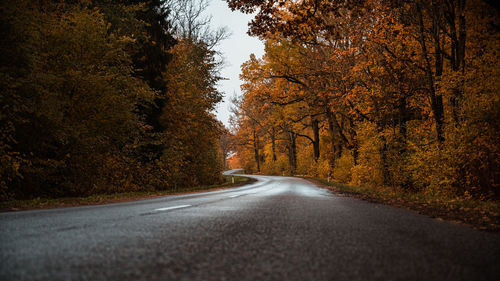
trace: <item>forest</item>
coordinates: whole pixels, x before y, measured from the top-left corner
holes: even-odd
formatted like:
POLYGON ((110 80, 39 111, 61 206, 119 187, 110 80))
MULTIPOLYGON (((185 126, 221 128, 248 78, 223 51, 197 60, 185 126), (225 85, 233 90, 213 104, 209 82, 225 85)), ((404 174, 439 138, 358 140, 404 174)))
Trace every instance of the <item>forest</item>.
POLYGON ((190 0, 17 0, 1 2, 0 55, 0 200, 71 196, 128 191, 163 190, 217 183, 222 181, 223 162, 221 148, 221 137, 226 131, 223 125, 215 118, 214 109, 223 96, 216 88, 222 61, 214 47, 228 35, 224 29, 210 30, 209 20, 201 15, 209 2, 190 0))
POLYGON ((232 9, 256 15, 250 26, 249 33, 265 41, 265 54, 261 57, 252 56, 242 66, 243 96, 234 98, 234 117, 231 122, 238 161, 249 172, 282 175, 305 175, 331 179, 338 182, 374 188, 385 187, 404 191, 456 196, 486 200, 498 200, 500 193, 500 27, 499 9, 491 1, 473 0, 413 0, 409 1, 387 0, 342 1, 334 0, 306 0, 298 1, 276 0, 226 0, 232 9))

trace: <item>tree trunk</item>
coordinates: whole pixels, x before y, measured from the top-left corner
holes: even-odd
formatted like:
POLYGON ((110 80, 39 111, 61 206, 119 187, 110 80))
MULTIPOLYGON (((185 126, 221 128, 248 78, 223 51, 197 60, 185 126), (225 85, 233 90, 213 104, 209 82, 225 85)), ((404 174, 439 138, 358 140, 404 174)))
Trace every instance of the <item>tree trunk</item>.
MULTIPOLYGON (((460 0, 452 3, 446 12, 447 17, 446 17, 449 28, 449 36, 451 40, 450 61, 451 67, 454 72, 458 72, 461 71, 464 75, 465 65, 465 55, 466 35, 465 4, 466 6, 465 0, 460 0), (458 28, 456 25, 458 22, 458 28)), ((458 100, 463 96, 462 84, 453 89, 453 94, 450 98, 450 102, 451 110, 455 123, 459 123, 458 110, 458 100)))
POLYGON ((399 122, 398 126, 399 132, 399 139, 401 144, 401 148, 400 153, 404 153, 406 151, 407 139, 407 123, 411 118, 411 117, 408 111, 406 97, 404 97, 399 99, 398 105, 399 113, 399 122))
POLYGON ((353 164, 356 166, 358 164, 359 152, 357 145, 354 145, 353 148, 353 164))
MULTIPOLYGON (((420 3, 417 3, 416 10, 418 18, 420 29, 420 37, 419 39, 421 47, 425 62, 425 69, 426 81, 428 85, 430 98, 431 102, 431 108, 434 116, 436 133, 438 140, 441 144, 444 140, 443 130, 444 116, 443 100, 441 95, 436 95, 434 76, 425 40, 425 28, 423 20, 422 9, 420 3)), ((436 76, 440 76, 442 73, 442 61, 436 58, 435 62, 436 72, 436 76)), ((436 55, 441 56, 441 53, 436 55)))
POLYGON ((257 167, 257 172, 260 172, 260 164, 259 147, 259 141, 258 136, 255 129, 253 129, 254 145, 254 155, 257 167))
POLYGON ((296 141, 296 135, 293 131, 289 130, 288 132, 289 140, 288 150, 289 162, 289 169, 290 175, 294 175, 296 171, 297 164, 297 160, 296 141))
POLYGON ((318 162, 320 155, 320 147, 319 128, 319 121, 315 118, 311 116, 311 122, 313 133, 313 147, 314 161, 317 162, 318 162))
POLYGON ((388 151, 386 138, 383 136, 382 135, 381 140, 383 144, 380 152, 381 154, 381 164, 383 181, 383 185, 388 185, 390 180, 390 177, 388 169, 388 165, 389 165, 387 157, 387 151, 388 151))
POLYGON ((336 153, 336 146, 335 137, 336 139, 335 132, 335 127, 332 120, 333 116, 331 115, 333 115, 330 110, 327 110, 326 115, 327 115, 328 127, 328 131, 330 138, 331 151, 331 155, 329 160, 332 171, 335 165, 336 153))
POLYGON ((326 113, 328 124, 328 130, 330 138, 331 144, 331 152, 332 154, 330 158, 330 165, 333 170, 336 160, 341 156, 342 150, 342 141, 347 143, 347 139, 341 131, 341 129, 339 125, 333 112, 332 112, 327 107, 326 113))
POLYGON ((271 137, 272 145, 272 160, 274 163, 277 159, 276 152, 276 145, 275 141, 276 143, 275 136, 275 129, 273 126, 272 131, 271 137))

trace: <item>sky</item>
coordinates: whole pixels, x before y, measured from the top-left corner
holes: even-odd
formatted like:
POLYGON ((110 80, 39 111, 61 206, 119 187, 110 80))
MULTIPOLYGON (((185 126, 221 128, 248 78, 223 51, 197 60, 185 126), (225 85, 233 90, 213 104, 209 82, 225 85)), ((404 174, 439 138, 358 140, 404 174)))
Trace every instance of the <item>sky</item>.
POLYGON ((220 75, 228 80, 219 81, 218 90, 224 93, 224 98, 217 108, 217 118, 224 123, 225 127, 229 127, 228 121, 231 114, 230 109, 231 105, 230 101, 234 94, 241 95, 240 86, 242 82, 239 79, 240 67, 243 62, 247 61, 252 53, 259 57, 263 55, 264 51, 264 45, 257 37, 250 37, 247 33, 248 27, 248 23, 253 17, 252 15, 244 14, 237 11, 231 11, 228 7, 226 2, 222 0, 210 0, 210 5, 207 10, 206 13, 212 16, 212 21, 211 23, 213 28, 222 27, 226 27, 231 34, 229 38, 221 42, 216 49, 222 53, 224 58, 225 64, 220 75))

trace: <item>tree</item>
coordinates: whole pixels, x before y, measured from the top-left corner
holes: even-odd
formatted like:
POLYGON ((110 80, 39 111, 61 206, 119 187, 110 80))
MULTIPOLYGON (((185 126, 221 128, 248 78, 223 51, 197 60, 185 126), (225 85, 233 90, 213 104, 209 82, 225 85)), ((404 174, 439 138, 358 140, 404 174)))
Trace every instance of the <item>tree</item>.
POLYGON ((221 99, 221 94, 216 89, 221 61, 210 45, 209 38, 174 38, 172 7, 165 1, 108 1, 20 1, 2 3, 1 16, 2 34, 0 78, 2 112, 0 116, 0 176, 0 199, 69 196, 126 191, 163 189, 221 182, 222 158, 219 150, 222 127, 213 114, 216 105, 221 99))
MULTIPOLYGON (((34 12, 38 21, 24 27, 27 33, 34 40, 23 46, 31 48, 29 53, 38 58, 25 66, 24 75, 14 78, 5 86, 11 89, 11 97, 18 97, 22 107, 8 116, 13 133, 6 141, 10 153, 23 159, 22 164, 15 167, 19 177, 10 178, 8 194, 15 194, 22 197, 29 197, 36 194, 47 195, 64 195, 88 192, 99 189, 106 190, 111 185, 131 184, 125 178, 117 182, 108 175, 117 172, 128 162, 126 150, 134 141, 140 129, 140 119, 133 113, 138 99, 147 99, 153 97, 153 92, 139 79, 132 77, 132 61, 126 49, 135 43, 131 37, 119 36, 110 32, 102 14, 98 11, 77 7, 62 12, 56 9, 47 14, 42 13, 39 6, 34 6, 34 12)), ((8 105, 14 105, 13 101, 8 101, 8 105)), ((17 69, 17 64, 11 66, 17 69)))
POLYGON ((248 13, 256 13, 255 19, 251 22, 249 32, 266 40, 266 53, 261 59, 251 58, 242 68, 243 76, 247 82, 241 109, 246 112, 253 106, 274 105, 273 124, 280 126, 282 137, 289 133, 289 167, 295 166, 292 149, 302 151, 312 143, 312 155, 300 154, 300 160, 305 163, 311 158, 320 165, 324 149, 321 144, 328 143, 329 174, 340 180, 372 186, 388 186, 410 190, 424 190, 433 192, 492 198, 497 196, 498 174, 491 171, 498 168, 496 138, 498 129, 491 121, 497 105, 492 95, 498 79, 496 70, 487 67, 497 65, 498 59, 492 50, 498 42, 498 10, 492 9, 483 1, 333 1, 228 0, 229 7, 248 13), (297 141, 296 137, 302 137, 305 142, 297 141), (303 122, 309 116, 311 122, 303 122))

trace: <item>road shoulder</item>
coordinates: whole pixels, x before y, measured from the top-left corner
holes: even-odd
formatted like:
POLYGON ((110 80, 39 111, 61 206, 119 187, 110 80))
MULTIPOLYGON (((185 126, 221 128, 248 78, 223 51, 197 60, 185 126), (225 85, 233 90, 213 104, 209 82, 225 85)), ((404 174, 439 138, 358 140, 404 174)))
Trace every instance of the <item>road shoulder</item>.
POLYGON ((355 188, 351 186, 330 182, 318 178, 302 177, 320 187, 330 190, 339 196, 352 197, 375 203, 388 205, 415 211, 420 214, 439 220, 444 220, 459 224, 467 225, 476 229, 499 233, 500 231, 500 225, 499 204, 497 203, 490 205, 483 204, 479 205, 474 201, 469 202, 457 200, 441 199, 434 198, 430 199, 416 194, 408 194, 376 192, 371 192, 366 188, 355 188))
POLYGON ((50 209, 82 206, 97 205, 135 201, 160 197, 196 193, 200 193, 228 189, 253 183, 257 180, 248 177, 240 176, 234 176, 234 184, 232 180, 233 176, 224 174, 225 182, 219 185, 203 186, 175 190, 153 191, 142 191, 107 194, 99 194, 83 197, 44 198, 38 198, 27 200, 13 200, 0 202, 0 212, 7 212, 27 210, 50 209))

